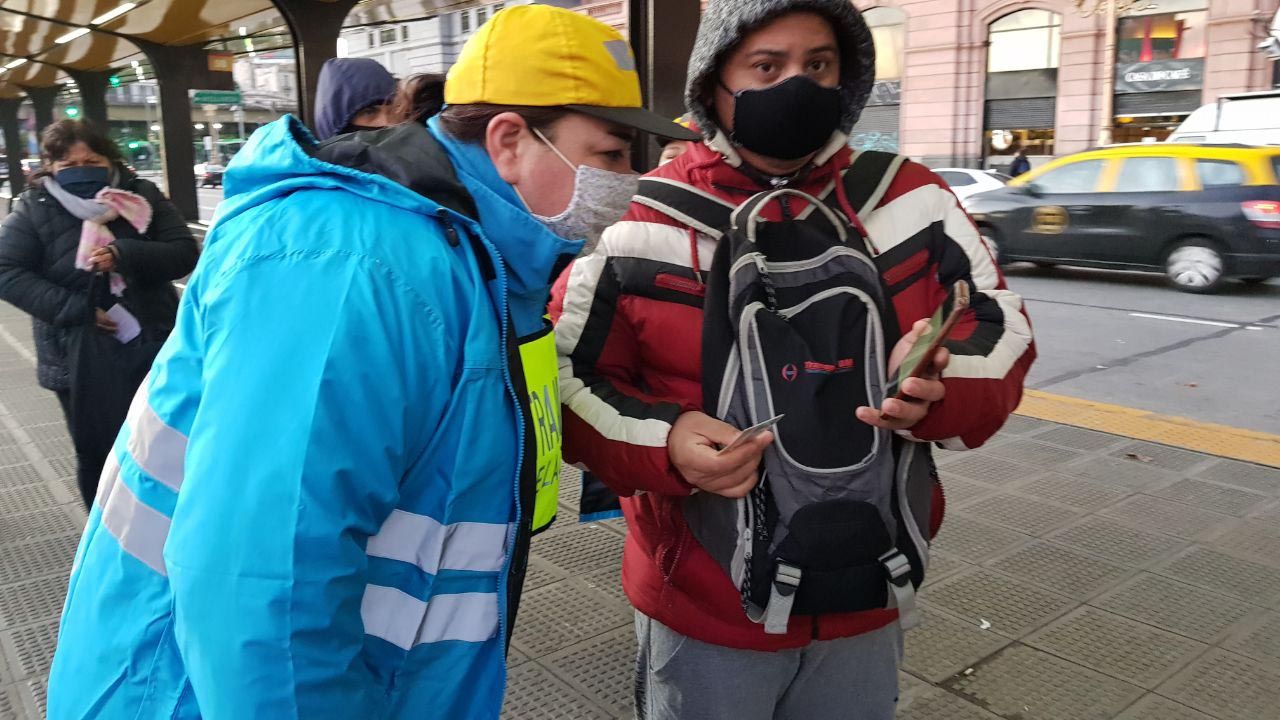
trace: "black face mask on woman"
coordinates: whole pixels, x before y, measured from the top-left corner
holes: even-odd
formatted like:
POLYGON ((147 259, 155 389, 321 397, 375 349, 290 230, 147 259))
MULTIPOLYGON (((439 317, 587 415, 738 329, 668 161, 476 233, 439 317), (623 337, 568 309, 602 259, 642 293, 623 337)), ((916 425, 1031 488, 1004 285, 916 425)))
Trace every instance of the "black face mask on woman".
POLYGON ((77 166, 66 168, 54 173, 54 179, 60 187, 75 196, 88 199, 93 197, 101 190, 110 184, 111 174, 110 168, 98 166, 77 166))
POLYGON ((816 152, 826 144, 839 126, 842 113, 840 88, 826 88, 806 76, 798 75, 768 88, 743 90, 733 93, 735 99, 732 140, 734 144, 763 156, 783 160, 796 160, 816 152))

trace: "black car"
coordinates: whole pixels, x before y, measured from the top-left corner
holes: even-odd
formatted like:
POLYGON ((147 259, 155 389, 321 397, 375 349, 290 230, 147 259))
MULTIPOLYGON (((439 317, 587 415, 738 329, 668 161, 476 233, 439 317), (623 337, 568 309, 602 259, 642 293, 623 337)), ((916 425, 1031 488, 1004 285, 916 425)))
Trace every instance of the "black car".
POLYGON ((1257 283, 1280 274, 1280 147, 1210 146, 1170 144, 1145 144, 1109 147, 1060 158, 1011 182, 1007 187, 973 196, 964 204, 1000 262, 1030 261, 1043 266, 1064 265, 1163 272, 1177 289, 1205 294, 1219 289, 1228 277, 1257 283))
POLYGON ((210 163, 203 163, 195 167, 195 173, 200 188, 209 187, 220 187, 225 169, 222 165, 210 163))

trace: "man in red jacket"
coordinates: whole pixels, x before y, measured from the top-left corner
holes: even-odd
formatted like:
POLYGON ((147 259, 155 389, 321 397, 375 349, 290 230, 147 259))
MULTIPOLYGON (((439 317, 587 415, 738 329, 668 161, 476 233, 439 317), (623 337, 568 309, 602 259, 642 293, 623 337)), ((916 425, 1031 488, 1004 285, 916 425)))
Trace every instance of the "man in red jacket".
MULTIPOLYGON (((640 717, 665 719, 892 718, 902 640, 896 609, 791 617, 784 634, 769 634, 745 615, 737 586, 690 532, 681 504, 694 491, 742 498, 756 484, 761 455, 772 439, 766 434, 730 453, 716 455, 739 431, 702 412, 701 344, 704 280, 717 244, 695 219, 672 217, 638 198, 623 221, 606 232, 600 245, 563 275, 552 294, 561 364, 566 458, 583 464, 621 495, 629 530, 623 561, 623 585, 638 614, 637 711, 640 717)), ((847 146, 848 134, 865 104, 874 79, 874 49, 867 26, 848 0, 711 0, 703 17, 691 62, 685 101, 705 140, 649 177, 689 184, 722 203, 737 205, 762 190, 789 186, 836 205, 867 233, 903 337, 889 361, 898 363, 955 282, 969 282, 973 302, 929 376, 905 382, 906 398, 856 410, 862 422, 892 429, 909 442, 960 450, 979 446, 997 431, 1020 400, 1023 379, 1035 356, 1030 329, 1020 298, 1009 291, 976 230, 938 176, 911 161, 881 178, 861 178, 877 189, 860 208, 852 207, 841 179, 856 157, 847 146)), ((931 461, 926 463, 924 503, 933 495, 931 533, 941 521, 941 493, 931 461)))

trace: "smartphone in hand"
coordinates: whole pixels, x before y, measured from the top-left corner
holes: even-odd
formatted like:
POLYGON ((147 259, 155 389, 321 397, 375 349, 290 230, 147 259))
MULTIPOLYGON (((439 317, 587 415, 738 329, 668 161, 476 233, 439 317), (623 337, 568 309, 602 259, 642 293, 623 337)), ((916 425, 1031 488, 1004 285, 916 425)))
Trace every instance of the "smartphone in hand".
POLYGON ((929 371, 933 359, 937 351, 950 336, 963 313, 969 306, 970 300, 969 284, 965 281, 960 281, 954 284, 946 300, 938 309, 929 321, 929 328, 916 342, 900 366, 896 377, 891 387, 894 399, 904 399, 905 395, 902 389, 904 381, 913 377, 921 377, 929 371))

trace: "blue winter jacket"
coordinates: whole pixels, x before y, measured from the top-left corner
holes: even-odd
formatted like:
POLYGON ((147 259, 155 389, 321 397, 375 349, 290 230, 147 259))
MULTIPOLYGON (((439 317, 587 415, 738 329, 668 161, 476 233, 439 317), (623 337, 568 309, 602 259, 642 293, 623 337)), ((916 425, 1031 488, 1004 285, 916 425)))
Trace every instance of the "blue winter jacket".
POLYGON ((528 214, 480 147, 455 142, 434 126, 412 125, 353 135, 319 147, 298 121, 288 116, 259 130, 227 170, 227 196, 181 304, 177 326, 140 391, 110 458, 75 561, 49 684, 49 717, 55 720, 466 718, 497 718, 505 686, 504 652, 527 554, 532 455, 514 338, 541 332, 551 275, 581 247, 551 234, 528 214))

